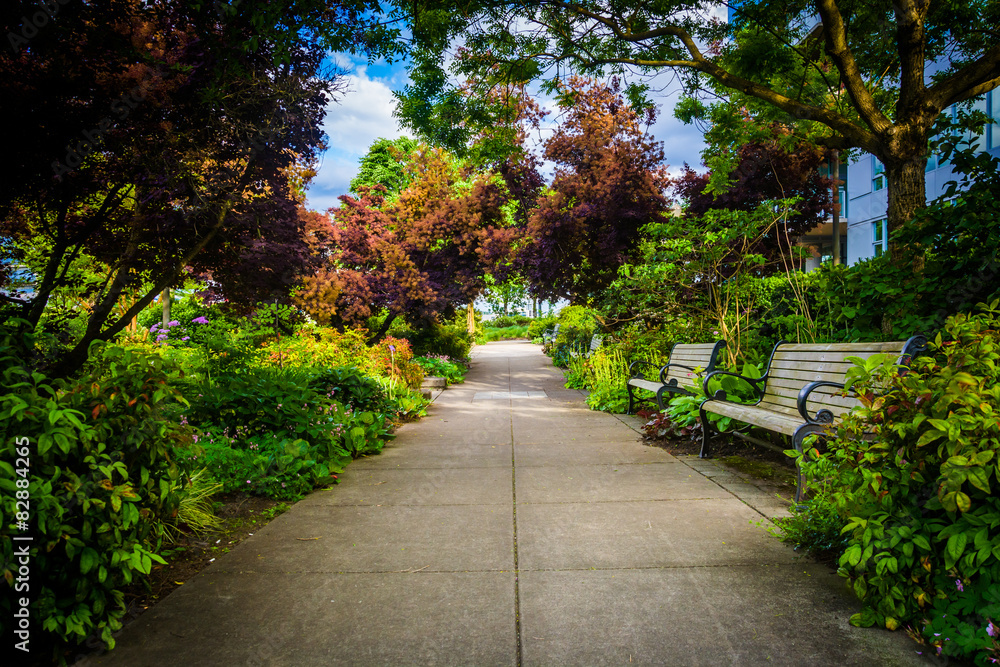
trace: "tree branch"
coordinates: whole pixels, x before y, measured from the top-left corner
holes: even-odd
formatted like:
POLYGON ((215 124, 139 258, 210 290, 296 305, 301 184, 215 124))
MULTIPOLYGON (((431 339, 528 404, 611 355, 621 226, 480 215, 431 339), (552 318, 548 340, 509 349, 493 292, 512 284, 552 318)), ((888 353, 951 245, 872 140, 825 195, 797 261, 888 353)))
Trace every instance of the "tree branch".
POLYGON ((897 107, 903 117, 911 116, 924 97, 925 87, 924 81, 925 65, 925 39, 924 22, 930 3, 924 1, 920 7, 915 0, 899 0, 893 3, 897 26, 896 35, 897 48, 900 58, 900 89, 897 107))
MULTIPOLYGON (((865 85, 862 74, 848 45, 845 26, 835 0, 817 0, 816 5, 824 26, 824 33, 827 44, 827 49, 835 65, 841 73, 842 80, 860 116, 876 134, 883 134, 892 128, 892 123, 878 108, 872 95, 865 85)), ((860 144, 871 152, 868 148, 860 144)))
POLYGON ((929 87, 928 97, 935 105, 942 109, 952 104, 966 100, 989 91, 1000 85, 1000 43, 990 49, 981 57, 960 70, 951 76, 929 87))
POLYGON ((642 67, 681 67, 700 71, 714 78, 729 88, 737 90, 768 103, 799 118, 816 120, 844 136, 847 142, 837 141, 837 147, 843 148, 859 146, 872 153, 880 152, 878 139, 875 134, 855 124, 848 119, 827 109, 803 103, 788 97, 765 86, 732 74, 706 59, 682 60, 645 60, 634 58, 602 58, 584 61, 579 55, 571 54, 572 58, 579 60, 586 68, 602 64, 624 64, 642 67))

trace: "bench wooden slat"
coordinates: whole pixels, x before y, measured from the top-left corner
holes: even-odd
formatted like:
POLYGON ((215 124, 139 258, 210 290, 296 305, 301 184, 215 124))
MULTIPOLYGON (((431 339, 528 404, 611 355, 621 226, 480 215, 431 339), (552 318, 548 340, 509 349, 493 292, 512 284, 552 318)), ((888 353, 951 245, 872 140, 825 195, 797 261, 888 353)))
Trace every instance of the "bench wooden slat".
POLYGON ((681 384, 685 386, 695 384, 698 380, 696 373, 685 371, 675 371, 674 369, 670 369, 666 376, 667 383, 668 382, 673 379, 677 379, 679 384, 681 384))
POLYGON ((670 356, 670 363, 693 366, 696 365, 705 366, 710 362, 711 358, 709 355, 700 355, 684 354, 685 355, 675 354, 670 356))
MULTIPOLYGON (((757 406, 784 411, 790 411, 795 414, 799 415, 797 398, 771 394, 764 397, 757 406)), ((809 400, 806 407, 814 413, 820 409, 828 409, 836 416, 848 412, 860 404, 856 400, 849 404, 832 402, 824 400, 820 401, 809 400)))
POLYGON ((655 393, 663 386, 659 381, 651 381, 639 378, 631 378, 627 384, 654 392, 655 393))
POLYGON ((855 356, 854 352, 886 353, 900 355, 903 348, 904 341, 884 342, 842 343, 807 344, 782 344, 778 349, 781 353, 796 352, 804 352, 812 354, 827 352, 844 352, 843 356, 855 356))
POLYGON ((842 383, 845 378, 844 372, 816 372, 804 370, 797 370, 778 369, 776 373, 776 377, 793 380, 800 380, 804 384, 814 381, 826 381, 842 383))
MULTIPOLYGON (((815 391, 810 394, 807 407, 811 410, 826 406, 833 406, 850 409, 859 405, 859 402, 852 396, 845 397, 828 394, 822 394, 817 391, 815 391)), ((783 399, 780 402, 790 401, 793 406, 797 404, 798 395, 799 391, 781 387, 781 391, 773 391, 766 393, 762 400, 765 401, 772 398, 777 399, 783 399)))
POLYGON ((802 423, 802 418, 797 413, 793 415, 762 409, 758 407, 721 401, 709 400, 701 406, 708 412, 729 417, 788 435, 792 434, 802 423))
POLYGON ((780 375, 783 370, 792 370, 827 371, 845 374, 850 368, 854 367, 854 363, 841 361, 816 361, 790 360, 781 358, 777 358, 770 363, 769 370, 769 375, 774 376, 780 375))
MULTIPOLYGON (((782 360, 782 361, 825 362, 837 362, 852 363, 845 360, 849 357, 858 357, 863 359, 867 359, 877 354, 887 354, 887 353, 869 350, 867 351, 860 350, 855 352, 834 352, 826 351, 819 353, 812 354, 802 351, 784 351, 779 348, 779 352, 775 353, 773 361, 782 360)), ((892 357, 895 362, 896 351, 887 355, 892 357)))

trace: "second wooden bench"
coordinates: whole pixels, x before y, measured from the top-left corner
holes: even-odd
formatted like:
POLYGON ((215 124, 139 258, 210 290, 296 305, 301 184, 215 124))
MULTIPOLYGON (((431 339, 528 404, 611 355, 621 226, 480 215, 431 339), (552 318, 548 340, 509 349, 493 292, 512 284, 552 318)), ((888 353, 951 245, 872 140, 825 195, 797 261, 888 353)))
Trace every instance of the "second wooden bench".
POLYGON ((721 340, 714 343, 692 344, 675 344, 671 350, 667 364, 659 368, 649 362, 637 361, 632 363, 629 368, 630 377, 626 386, 629 399, 627 414, 632 414, 636 403, 655 400, 659 410, 663 410, 665 406, 664 397, 671 394, 692 394, 687 388, 698 384, 697 372, 711 373, 715 369, 719 354, 726 344, 721 340), (643 398, 635 394, 635 389, 642 389, 653 393, 652 397, 643 398))

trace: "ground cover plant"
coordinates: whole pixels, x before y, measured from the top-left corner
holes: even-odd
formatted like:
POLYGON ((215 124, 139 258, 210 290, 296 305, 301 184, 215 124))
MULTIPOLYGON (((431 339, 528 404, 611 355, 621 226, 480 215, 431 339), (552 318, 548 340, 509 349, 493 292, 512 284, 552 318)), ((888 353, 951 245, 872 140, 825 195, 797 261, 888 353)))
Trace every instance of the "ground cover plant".
POLYGON ((444 377, 449 384, 454 384, 463 382, 468 369, 465 363, 456 361, 445 355, 433 355, 415 357, 414 362, 421 366, 424 370, 425 376, 444 377))
POLYGON ((523 339, 528 338, 528 325, 512 325, 514 326, 498 327, 488 326, 484 327, 484 332, 481 338, 477 342, 483 343, 502 340, 506 340, 523 339))

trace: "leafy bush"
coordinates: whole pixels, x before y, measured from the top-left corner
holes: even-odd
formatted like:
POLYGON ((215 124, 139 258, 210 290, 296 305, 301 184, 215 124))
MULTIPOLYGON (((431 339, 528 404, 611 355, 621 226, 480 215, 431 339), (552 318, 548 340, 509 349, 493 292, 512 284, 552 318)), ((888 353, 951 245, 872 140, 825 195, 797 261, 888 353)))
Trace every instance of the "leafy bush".
POLYGON ((668 409, 652 414, 649 419, 643 426, 644 435, 650 439, 666 439, 670 440, 683 439, 695 439, 700 437, 701 426, 697 418, 697 412, 694 412, 692 417, 692 411, 686 408, 675 407, 676 415, 672 413, 668 403, 668 409))
POLYGON ((537 318, 531 321, 528 325, 527 336, 533 340, 542 337, 544 332, 551 329, 557 322, 557 318, 553 316, 549 316, 547 317, 537 318))
POLYGON ((414 362, 420 365, 424 369, 426 376, 444 377, 449 384, 455 384, 464 382, 464 378, 467 368, 464 363, 458 363, 443 355, 430 355, 423 357, 415 357, 414 362))
MULTIPOLYGON (((172 386, 177 374, 159 356, 109 345, 99 349, 98 361, 80 381, 49 380, 39 373, 29 373, 5 354, 0 354, 6 393, 0 397, 0 429, 3 455, 0 459, 0 549, 5 583, 13 589, 17 571, 12 538, 24 529, 15 530, 14 519, 28 519, 33 539, 31 550, 31 613, 37 624, 32 645, 52 645, 57 662, 66 650, 92 636, 113 647, 112 633, 119 628, 126 609, 122 589, 150 573, 153 562, 165 562, 155 553, 166 530, 165 524, 178 510, 183 471, 172 461, 171 449, 190 440, 189 431, 170 418, 185 401, 172 386)), ((0 595, 0 624, 9 638, 13 594, 0 595)))
POLYGON ((387 410, 390 405, 380 385, 352 368, 325 369, 309 368, 256 368, 237 376, 224 376, 198 386, 198 394, 186 416, 189 423, 204 430, 214 429, 221 434, 241 439, 256 437, 283 440, 303 439, 313 447, 341 441, 345 408, 339 401, 355 406, 369 413, 373 410, 387 410))
POLYGON ((485 328, 483 338, 483 343, 493 341, 519 339, 527 338, 528 325, 515 325, 502 328, 497 328, 489 327, 485 328))
POLYGON ((390 336, 385 337, 375 345, 367 346, 365 333, 349 329, 342 333, 330 328, 306 324, 297 329, 294 336, 287 336, 268 342, 263 348, 262 365, 280 368, 313 366, 331 368, 350 366, 357 367, 363 375, 390 377, 403 381, 408 387, 419 388, 423 375, 421 368, 413 362, 413 352, 408 339, 390 336))
MULTIPOLYGON (((942 625, 934 618, 945 609, 953 609, 944 625, 952 635, 949 651, 959 651, 958 636, 984 638, 982 632, 994 619, 983 612, 994 607, 1000 575, 1000 497, 993 491, 1000 447, 1000 379, 998 335, 1000 312, 996 301, 975 317, 956 315, 947 320, 944 331, 929 345, 932 355, 912 360, 909 371, 901 375, 891 361, 877 357, 857 363, 846 375, 864 405, 845 417, 827 454, 812 450, 802 463, 813 485, 829 491, 840 515, 848 518, 844 530, 850 541, 838 565, 863 603, 863 610, 850 620, 859 626, 880 625, 893 629, 904 623, 932 619, 923 631, 931 644, 942 625)), ((991 648, 976 648, 975 659, 983 664, 991 648)))
POLYGON ((360 370, 353 367, 343 367, 314 369, 308 381, 309 388, 319 393, 340 402, 347 408, 364 411, 389 412, 392 408, 392 402, 378 382, 371 378, 362 374, 360 370))
POLYGON ((619 350, 611 347, 601 347, 590 357, 591 379, 591 390, 587 398, 587 403, 592 409, 610 412, 623 413, 628 407, 628 398, 626 383, 629 377, 627 361, 619 350))
POLYGON ((456 359, 467 359, 471 350, 472 340, 463 324, 451 323, 444 325, 434 322, 418 328, 393 328, 391 331, 395 336, 408 339, 415 355, 424 356, 431 354, 437 354, 446 356, 456 359))
POLYGON ((577 350, 588 349, 592 335, 597 331, 598 326, 596 316, 596 312, 583 306, 568 306, 559 311, 557 322, 560 326, 555 348, 566 346, 571 350, 577 350))
POLYGON ((493 318, 485 323, 489 328, 502 329, 502 328, 527 326, 531 324, 534 320, 530 317, 522 315, 513 315, 505 316, 501 315, 493 318))
POLYGON ((801 551, 824 561, 837 561, 847 548, 848 538, 841 532, 846 522, 837 510, 837 505, 823 494, 798 505, 794 505, 790 508, 791 516, 775 520, 777 534, 781 540, 792 545, 797 551, 801 551))
POLYGON ((351 459, 351 455, 341 448, 334 449, 334 455, 324 454, 303 439, 292 440, 261 436, 242 439, 230 438, 209 432, 199 439, 198 447, 183 453, 188 460, 205 468, 224 493, 238 492, 286 500, 298 499, 314 489, 333 482, 351 459))

